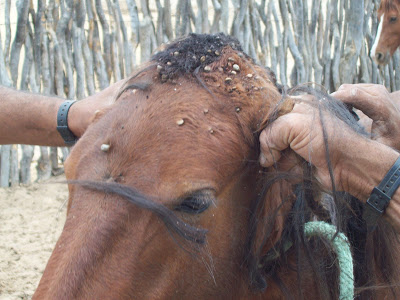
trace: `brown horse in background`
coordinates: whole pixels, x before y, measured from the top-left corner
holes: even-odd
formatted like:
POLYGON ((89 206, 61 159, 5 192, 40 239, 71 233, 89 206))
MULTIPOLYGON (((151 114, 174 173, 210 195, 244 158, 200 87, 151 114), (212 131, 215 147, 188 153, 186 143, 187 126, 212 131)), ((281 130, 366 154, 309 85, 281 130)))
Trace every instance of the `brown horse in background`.
MULTIPOLYGON (((305 238, 302 229, 305 222, 317 218, 331 222, 330 209, 324 208, 316 200, 320 191, 306 171, 301 181, 275 168, 263 170, 258 163, 260 130, 280 115, 291 110, 293 102, 284 96, 270 71, 255 64, 242 50, 236 39, 222 35, 192 35, 169 44, 127 80, 113 106, 97 114, 92 124, 71 152, 65 166, 70 192, 67 220, 33 299, 334 299, 338 299, 337 269, 334 255, 322 240, 305 238)), ((356 259, 356 285, 365 296, 396 298, 397 289, 393 285, 397 279, 389 252, 395 243, 389 231, 383 237, 381 228, 376 231, 380 241, 366 237, 365 226, 358 224, 362 212, 357 202, 336 201, 332 204, 341 215, 337 226, 349 236, 356 259), (369 288, 384 285, 377 293, 369 288)), ((324 104, 344 120, 350 120, 349 111, 333 100, 324 104)))
POLYGON ((371 50, 371 56, 378 64, 382 65, 386 65, 389 61, 391 57, 400 45, 400 0, 381 0, 380 6, 378 10, 378 17, 379 23, 377 32, 374 43, 371 50))

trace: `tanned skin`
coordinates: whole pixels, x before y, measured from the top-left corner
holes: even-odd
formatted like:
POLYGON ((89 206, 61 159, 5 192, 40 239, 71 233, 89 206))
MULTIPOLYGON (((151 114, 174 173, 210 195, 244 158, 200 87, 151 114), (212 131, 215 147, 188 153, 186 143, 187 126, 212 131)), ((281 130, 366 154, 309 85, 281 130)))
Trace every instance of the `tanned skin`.
MULTIPOLYGON (((66 146, 56 128, 57 124, 57 113, 60 106, 65 100, 54 96, 48 96, 20 91, 2 86, 0 86, 0 144, 24 144, 54 146, 66 146)), ((102 109, 109 106, 113 103, 116 96, 123 81, 120 81, 100 92, 76 103, 71 106, 68 116, 68 124, 71 131, 78 137, 82 136, 92 119, 96 110, 102 109)))
MULTIPOLYGON (((400 132, 399 93, 389 94, 383 86, 363 84, 358 85, 345 85, 332 95, 344 102, 362 110, 372 121, 371 127, 372 139, 358 135, 347 126, 337 127, 337 121, 327 113, 322 112, 327 131, 331 162, 336 181, 336 188, 349 193, 365 203, 374 187, 378 185, 388 171, 399 157, 400 141, 400 132)), ((291 155, 282 155, 282 151, 289 148, 295 153, 314 165, 316 169, 316 176, 326 189, 331 189, 331 183, 325 153, 325 148, 321 123, 314 121, 320 119, 320 113, 311 100, 303 99, 295 105, 292 112, 281 117, 262 132, 260 138, 262 153, 260 157, 260 163, 265 167, 270 166, 277 161, 287 165, 291 155)), ((392 198, 384 216, 394 227, 400 233, 400 189, 398 189, 392 198)))

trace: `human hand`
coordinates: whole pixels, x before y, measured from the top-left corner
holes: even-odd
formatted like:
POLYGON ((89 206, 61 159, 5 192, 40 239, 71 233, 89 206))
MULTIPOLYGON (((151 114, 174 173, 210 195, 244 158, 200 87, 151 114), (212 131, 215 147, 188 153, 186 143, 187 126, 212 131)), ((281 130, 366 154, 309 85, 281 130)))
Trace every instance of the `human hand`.
POLYGON ((70 129, 77 137, 81 137, 89 125, 92 121, 97 111, 103 110, 111 106, 114 102, 116 97, 125 81, 126 80, 122 80, 117 82, 103 90, 98 93, 76 102, 75 104, 71 106, 68 116, 68 125, 70 129))
MULTIPOLYGON (((331 95, 345 103, 353 106, 361 111, 372 120, 371 131, 372 139, 392 147, 396 149, 400 150, 400 112, 396 101, 393 96, 394 94, 390 94, 383 85, 371 84, 344 84, 337 91, 331 95)), ((368 121, 363 124, 368 124, 368 121)))
MULTIPOLYGON (((271 166, 281 158, 281 151, 289 148, 314 166, 316 171, 315 175, 317 179, 325 188, 330 190, 332 187, 332 183, 328 166, 328 156, 335 181, 335 186, 337 190, 352 191, 356 197, 360 190, 352 190, 348 186, 347 176, 343 176, 347 169, 358 152, 368 148, 370 141, 357 133, 341 120, 323 109, 319 109, 317 100, 304 100, 294 105, 293 111, 280 117, 269 126, 261 132, 260 139, 261 148, 260 163, 265 167, 271 166)), ((355 166, 354 170, 359 170, 355 166)))
MULTIPOLYGON (((291 112, 278 118, 262 131, 260 138, 261 149, 260 162, 264 167, 269 167, 277 163, 280 168, 283 160, 284 169, 292 173, 294 168, 288 168, 288 155, 282 155, 283 150, 296 154, 313 165, 315 178, 320 182, 325 189, 332 190, 331 169, 335 185, 337 191, 346 191, 361 201, 365 203, 372 191, 382 180, 399 156, 398 152, 382 143, 370 139, 357 133, 331 113, 319 108, 313 101, 303 100, 296 104, 291 112), (329 160, 331 168, 328 167, 329 160)), ((400 205, 399 194, 397 191, 384 214, 390 222, 395 225, 400 233, 400 205)), ((295 168, 294 176, 298 175, 295 168)))

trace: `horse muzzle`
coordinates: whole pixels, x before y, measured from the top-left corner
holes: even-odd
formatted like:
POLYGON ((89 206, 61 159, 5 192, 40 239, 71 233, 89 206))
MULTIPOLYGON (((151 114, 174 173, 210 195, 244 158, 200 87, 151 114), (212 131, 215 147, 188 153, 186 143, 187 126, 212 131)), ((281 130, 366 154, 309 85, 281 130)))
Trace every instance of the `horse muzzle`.
POLYGON ((371 57, 378 65, 382 65, 383 66, 388 64, 391 56, 390 57, 390 53, 388 52, 385 53, 381 51, 377 51, 377 52, 373 54, 375 55, 371 55, 371 57))

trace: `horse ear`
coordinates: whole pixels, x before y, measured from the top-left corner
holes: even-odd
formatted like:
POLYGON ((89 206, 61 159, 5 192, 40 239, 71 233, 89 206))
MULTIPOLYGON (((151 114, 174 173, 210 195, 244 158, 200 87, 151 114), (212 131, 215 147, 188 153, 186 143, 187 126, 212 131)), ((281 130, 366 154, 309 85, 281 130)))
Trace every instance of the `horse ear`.
MULTIPOLYGON (((250 281, 253 287, 259 290, 264 290, 267 286, 267 282, 265 277, 264 268, 265 259, 276 256, 279 252, 274 252, 273 249, 282 238, 286 220, 292 207, 295 197, 293 190, 292 183, 285 180, 278 180, 268 185, 258 199, 253 217, 251 223, 253 239, 250 242, 251 255, 249 255, 249 259, 250 281)), ((268 170, 268 175, 273 174, 277 170, 268 170)))
MULTIPOLYGON (((255 236, 254 249, 259 257, 263 257, 279 241, 283 231, 286 217, 292 206, 295 196, 293 192, 293 182, 282 179, 269 183, 263 194, 263 199, 259 199, 257 206, 257 216, 254 222, 258 223, 257 225, 253 224, 253 228, 256 228, 255 236), (259 223, 260 219, 262 224, 259 223)), ((265 170, 268 175, 268 180, 272 182, 274 177, 278 179, 283 172, 288 170, 298 172, 298 157, 290 149, 283 154, 278 169, 275 165, 265 170)), ((275 111, 271 111, 263 121, 261 128, 265 128, 272 121, 283 115, 289 113, 293 110, 296 100, 292 97, 286 97, 285 101, 280 104, 275 111)))
POLYGON ((280 240, 285 226, 285 222, 294 202, 295 198, 293 190, 293 184, 285 180, 279 180, 271 185, 260 203, 261 208, 258 212, 258 221, 262 220, 261 225, 260 222, 256 228, 254 249, 257 253, 256 256, 260 257, 264 257, 280 240))
POLYGON ((295 100, 291 97, 287 97, 283 103, 282 104, 280 108, 278 113, 278 117, 286 114, 292 111, 294 107, 295 103, 295 100))
POLYGON ((286 97, 284 101, 277 105, 275 109, 271 109, 264 117, 261 123, 261 125, 259 129, 260 131, 266 128, 270 123, 274 121, 281 116, 289 113, 293 110, 295 103, 295 102, 294 98, 290 97, 286 97))

